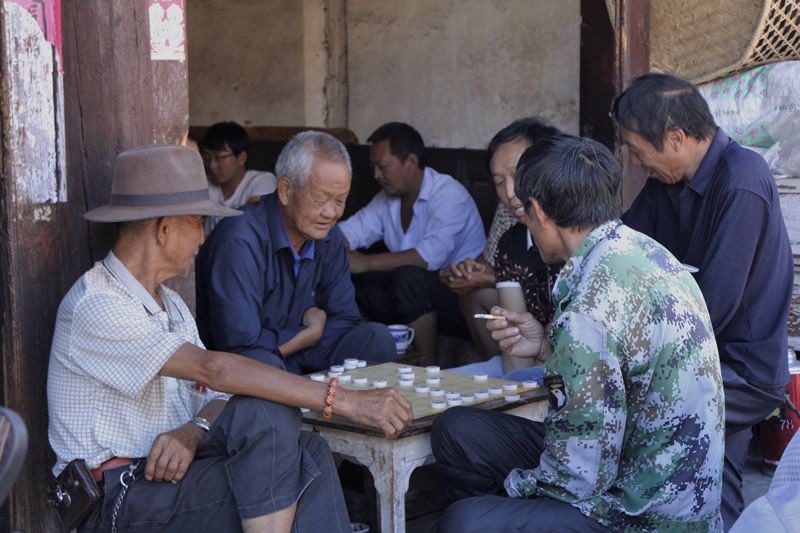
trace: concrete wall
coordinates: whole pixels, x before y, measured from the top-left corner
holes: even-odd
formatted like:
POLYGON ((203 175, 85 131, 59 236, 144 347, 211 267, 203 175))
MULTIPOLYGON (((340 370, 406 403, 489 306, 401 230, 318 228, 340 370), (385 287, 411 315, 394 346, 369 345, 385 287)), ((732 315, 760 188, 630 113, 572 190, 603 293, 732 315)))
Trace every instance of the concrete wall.
POLYGON ((573 133, 578 127, 580 0, 411 0, 395 1, 357 0, 187 0, 191 124, 202 125, 227 118, 251 125, 350 127, 362 141, 381 123, 391 120, 407 121, 419 129, 429 146, 482 148, 498 128, 523 115, 536 114, 573 133))
POLYGON ((187 18, 190 120, 191 124, 206 125, 223 120, 234 120, 246 125, 297 125, 305 122, 303 3, 295 0, 186 0, 187 18))
POLYGON ((427 144, 445 147, 483 148, 495 132, 513 119, 529 114, 540 115, 559 126, 576 133, 578 125, 580 7, 578 0, 423 0, 396 2, 376 2, 372 0, 349 0, 348 5, 348 54, 350 102, 350 126, 362 139, 388 119, 410 122, 421 132, 427 144))

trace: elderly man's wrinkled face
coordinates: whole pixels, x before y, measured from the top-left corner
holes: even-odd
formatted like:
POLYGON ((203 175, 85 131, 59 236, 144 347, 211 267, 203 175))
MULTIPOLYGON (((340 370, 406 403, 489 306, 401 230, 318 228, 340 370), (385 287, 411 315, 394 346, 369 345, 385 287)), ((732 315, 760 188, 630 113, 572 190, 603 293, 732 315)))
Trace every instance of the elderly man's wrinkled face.
POLYGON ((515 217, 521 220, 525 213, 523 203, 516 196, 514 189, 515 182, 514 178, 518 161, 528 145, 524 139, 501 144, 493 154, 489 165, 495 187, 500 200, 506 205, 515 217))
POLYGON ((370 149, 370 159, 374 177, 385 192, 391 196, 401 196, 407 193, 412 187, 419 169, 417 158, 413 154, 408 156, 402 161, 391 152, 390 140, 386 139, 373 144, 370 149))
POLYGON ((164 223, 169 224, 165 234, 165 253, 171 267, 174 267, 174 275, 184 274, 192 266, 194 258, 204 241, 203 216, 195 215, 167 217, 164 223))
POLYGON ((279 199, 284 209, 285 220, 292 245, 298 250, 307 239, 319 240, 324 238, 343 214, 351 182, 351 176, 346 164, 317 157, 312 165, 310 175, 307 180, 301 187, 297 188, 285 177, 281 177, 278 186, 279 199))

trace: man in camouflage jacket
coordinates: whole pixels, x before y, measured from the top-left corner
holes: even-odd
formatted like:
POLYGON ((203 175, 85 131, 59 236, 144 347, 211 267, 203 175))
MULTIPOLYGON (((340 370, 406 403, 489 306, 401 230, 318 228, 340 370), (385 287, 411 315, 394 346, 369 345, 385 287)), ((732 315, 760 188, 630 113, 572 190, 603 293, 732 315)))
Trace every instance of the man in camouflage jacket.
POLYGON ((556 312, 546 340, 543 327, 528 313, 513 313, 497 307, 492 312, 507 317, 488 324, 505 354, 545 359, 545 384, 550 394, 550 412, 543 423, 474 408, 454 408, 439 416, 433 427, 432 445, 443 476, 453 497, 464 498, 450 506, 442 524, 442 531, 537 530, 717 531, 721 529, 720 505, 724 444, 724 402, 717 350, 706 306, 695 280, 668 251, 652 239, 623 225, 620 220, 620 167, 605 147, 587 139, 563 136, 525 151, 517 172, 517 196, 527 200, 525 221, 545 262, 566 261, 553 290, 556 312))

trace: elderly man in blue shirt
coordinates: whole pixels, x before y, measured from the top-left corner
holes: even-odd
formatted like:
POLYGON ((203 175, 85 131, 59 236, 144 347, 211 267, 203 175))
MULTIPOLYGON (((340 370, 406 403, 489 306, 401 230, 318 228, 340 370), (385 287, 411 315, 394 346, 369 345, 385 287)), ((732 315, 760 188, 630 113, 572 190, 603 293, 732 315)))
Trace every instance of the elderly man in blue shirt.
POLYGON ((408 324, 416 330, 415 343, 420 351, 433 360, 437 360, 436 339, 437 333, 468 338, 467 326, 461 314, 457 297, 439 278, 438 270, 480 254, 485 246, 485 231, 474 201, 466 189, 453 178, 423 165, 424 145, 421 135, 410 125, 392 121, 379 127, 367 140, 371 142, 370 159, 375 177, 382 189, 367 206, 339 225, 349 249, 350 265, 359 306, 366 316, 387 323, 400 322, 408 324), (382 240, 388 249, 387 253, 365 254, 354 250, 367 247, 382 240))
POLYGON ((716 125, 704 99, 690 83, 666 74, 649 74, 636 79, 616 101, 613 110, 621 138, 634 160, 652 175, 623 219, 626 224, 660 242, 692 270, 705 299, 711 317, 720 358, 725 395, 726 412, 725 459, 722 500, 722 512, 725 529, 731 528, 743 507, 742 474, 752 426, 762 420, 783 402, 788 375, 786 326, 793 285, 792 253, 781 211, 776 184, 763 157, 738 145, 716 125))
POLYGON ((383 324, 362 323, 356 303, 342 236, 335 224, 342 215, 351 183, 351 166, 348 153, 339 141, 322 132, 303 132, 291 139, 280 153, 276 166, 278 178, 277 192, 263 197, 259 203, 245 207, 243 216, 221 222, 200 251, 197 264, 197 290, 198 324, 203 341, 211 348, 239 353, 296 373, 317 371, 352 357, 380 363, 394 360, 396 353, 392 336, 383 324))

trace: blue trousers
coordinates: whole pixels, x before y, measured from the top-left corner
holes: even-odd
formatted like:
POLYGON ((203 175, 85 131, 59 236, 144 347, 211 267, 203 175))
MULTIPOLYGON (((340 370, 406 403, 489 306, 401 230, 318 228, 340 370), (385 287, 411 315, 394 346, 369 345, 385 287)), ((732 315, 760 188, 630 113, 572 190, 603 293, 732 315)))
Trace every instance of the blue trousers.
MULTIPOLYGON (((199 445, 195 459, 180 483, 150 482, 143 478, 145 459, 141 460, 118 513, 117 528, 119 532, 241 532, 241 520, 265 515, 284 509, 297 502, 293 532, 323 531, 350 532, 350 524, 336 468, 328 445, 318 436, 301 430, 300 410, 260 399, 236 396, 230 400, 199 445)), ((128 467, 105 471, 102 486, 103 500, 81 527, 81 531, 111 531, 115 502, 122 489, 120 476, 128 467)))

